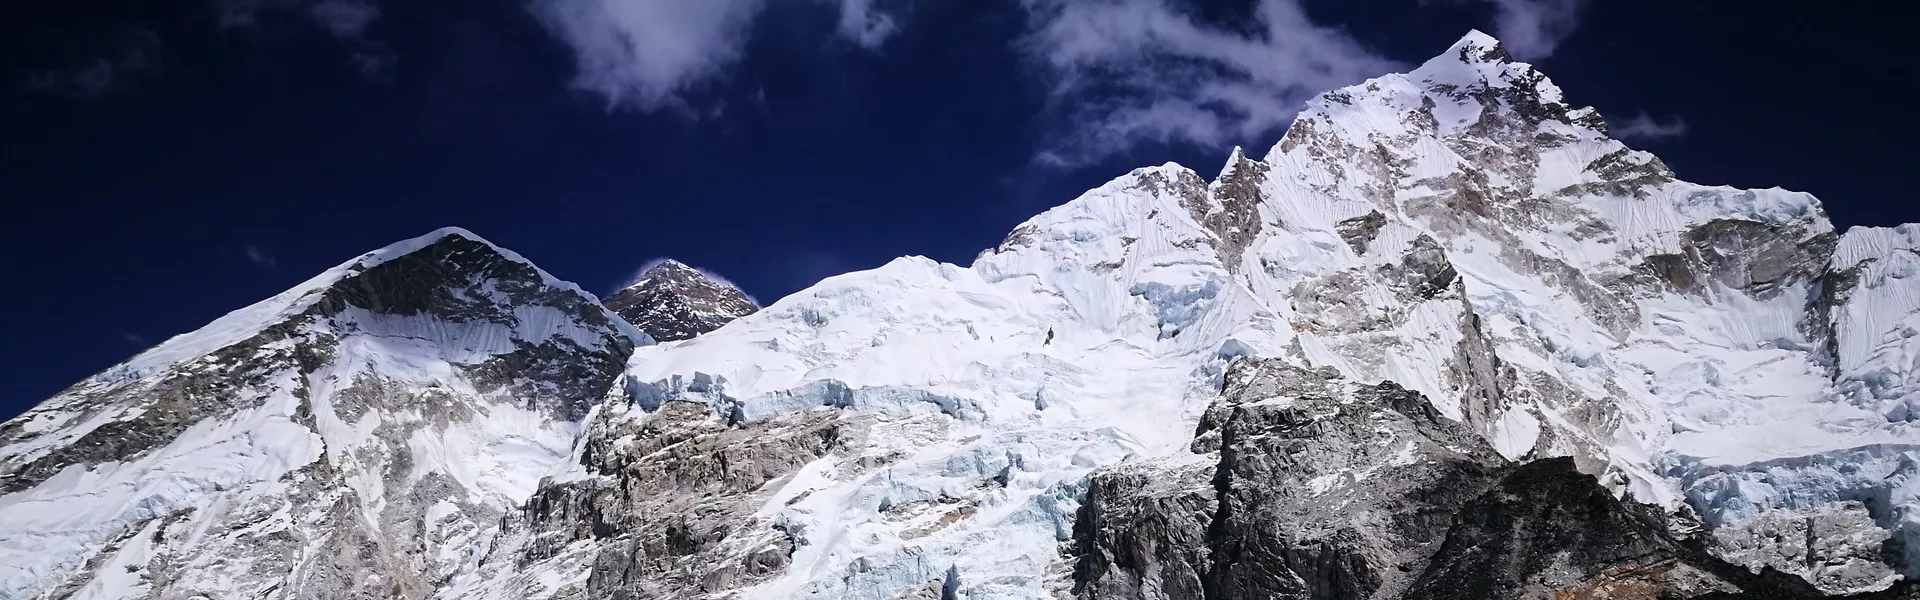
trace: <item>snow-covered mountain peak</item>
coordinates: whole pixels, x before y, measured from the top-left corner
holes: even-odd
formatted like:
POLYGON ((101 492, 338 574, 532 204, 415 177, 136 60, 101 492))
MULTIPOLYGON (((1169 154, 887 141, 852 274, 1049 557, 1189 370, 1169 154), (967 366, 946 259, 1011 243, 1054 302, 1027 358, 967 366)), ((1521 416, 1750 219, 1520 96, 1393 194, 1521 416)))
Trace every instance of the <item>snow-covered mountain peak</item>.
MULTIPOLYGON (((1912 294, 1848 260, 1863 248, 1909 248, 1903 236, 1863 230, 1840 239, 1813 196, 1776 189, 1745 190, 1683 182, 1656 157, 1609 138, 1596 110, 1566 105, 1561 90, 1530 65, 1505 59, 1486 36, 1472 35, 1409 74, 1383 76, 1315 99, 1265 159, 1272 167, 1263 208, 1275 212, 1286 234, 1252 246, 1277 278, 1268 284, 1256 270, 1249 279, 1262 298, 1293 296, 1293 325, 1318 339, 1304 346, 1313 364, 1330 364, 1359 381, 1390 379, 1423 392, 1444 411, 1477 425, 1509 459, 1572 454, 1591 472, 1605 472, 1638 499, 1700 507, 1745 503, 1789 505, 1800 484, 1757 484, 1773 460, 1867 462, 1861 473, 1897 472, 1892 462, 1842 449, 1920 441, 1906 415, 1906 386, 1889 377, 1910 337, 1893 324, 1913 314, 1912 294), (1324 317, 1351 302, 1307 303, 1309 287, 1352 287, 1338 252, 1318 268, 1299 268, 1312 246, 1298 238, 1330 230, 1350 242, 1362 261, 1394 260, 1412 246, 1389 241, 1425 238, 1459 280, 1466 322, 1460 353, 1424 367, 1414 366, 1420 333, 1405 330, 1394 339, 1415 344, 1379 360, 1379 341, 1349 335, 1322 354, 1312 348, 1329 340, 1320 325, 1354 328, 1368 311, 1392 315, 1403 301, 1362 301, 1367 310, 1324 317), (1419 375, 1472 364, 1469 355, 1489 356, 1483 393, 1461 384, 1483 376, 1460 371, 1424 385, 1419 375)), ((1839 487, 1843 494, 1893 494, 1918 507, 1901 485, 1862 475, 1839 487)), ((1885 572, 1864 568, 1834 578, 1833 589, 1872 587, 1885 572)), ((1761 524, 1728 516, 1714 524, 1726 536, 1761 524)), ((1713 510, 1714 518, 1745 513, 1713 510)))
POLYGON ((503 512, 523 503, 549 468, 567 457, 581 421, 612 384, 626 356, 646 339, 575 286, 553 278, 522 258, 463 230, 448 228, 356 257, 284 293, 223 317, 199 331, 178 336, 0 426, 0 597, 67 596, 262 597, 284 588, 315 595, 392 594, 420 596, 461 564, 466 547, 485 538, 503 512), (360 557, 349 569, 336 562, 345 553, 360 557))
MULTIPOLYGON (((412 268, 427 277, 418 279, 399 278, 368 285, 356 296, 373 303, 369 308, 377 311, 396 310, 417 312, 429 307, 407 305, 402 299, 433 291, 437 288, 457 284, 458 280, 504 275, 522 287, 536 284, 592 301, 592 296, 572 283, 554 277, 515 252, 500 247, 461 227, 446 227, 362 254, 327 270, 277 295, 227 314, 193 332, 175 336, 106 371, 77 384, 76 388, 115 386, 147 377, 175 364, 195 359, 262 333, 266 329, 298 318, 334 296, 329 307, 341 304, 343 291, 335 287, 383 265, 412 257, 412 262, 436 264, 430 268, 412 268)), ((499 297, 499 302, 513 302, 519 298, 499 297)))
MULTIPOLYGON (((1483 144, 1499 145, 1552 146, 1579 141, 1604 140, 1604 121, 1595 109, 1568 106, 1559 87, 1528 63, 1513 61, 1495 39, 1475 31, 1454 44, 1451 48, 1407 73, 1386 75, 1321 95, 1308 103, 1284 139, 1267 157, 1269 163, 1298 137, 1335 135, 1350 145, 1365 147, 1374 143, 1367 136, 1377 134, 1398 137, 1469 137, 1483 144)), ((1395 140, 1388 148, 1412 150, 1407 142, 1395 140)))
POLYGON ((1545 75, 1528 63, 1516 61, 1499 41, 1492 37, 1476 30, 1466 35, 1448 49, 1404 75, 1413 81, 1451 93, 1454 88, 1470 90, 1520 88, 1537 96, 1541 103, 1557 103, 1561 101, 1561 90, 1546 79, 1545 75))
POLYGON ((692 338, 759 310, 759 306, 746 294, 730 283, 672 259, 663 259, 647 269, 631 284, 607 297, 605 304, 636 327, 658 341, 677 341, 692 338))
POLYGON ((638 285, 650 279, 657 278, 671 279, 704 278, 704 274, 692 267, 671 258, 664 258, 642 272, 641 279, 630 285, 638 285))
POLYGON ((1426 64, 1430 65, 1437 61, 1450 61, 1466 64, 1493 64, 1497 65, 1515 62, 1513 58, 1498 39, 1477 29, 1471 29, 1445 51, 1436 56, 1426 64))

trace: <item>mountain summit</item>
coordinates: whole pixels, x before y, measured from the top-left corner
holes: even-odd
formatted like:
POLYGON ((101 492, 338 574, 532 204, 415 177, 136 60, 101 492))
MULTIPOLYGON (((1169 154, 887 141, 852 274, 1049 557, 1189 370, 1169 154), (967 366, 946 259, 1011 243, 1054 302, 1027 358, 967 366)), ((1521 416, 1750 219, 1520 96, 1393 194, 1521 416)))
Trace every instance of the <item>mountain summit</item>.
POLYGON ((827 279, 760 309, 738 291, 677 262, 656 266, 605 304, 469 233, 451 229, 369 254, 89 379, 0 428, 0 597, 152 598, 771 599, 1373 599, 1913 597, 1920 564, 1920 393, 1920 226, 1837 232, 1811 195, 1685 183, 1655 157, 1609 138, 1597 111, 1568 104, 1552 81, 1477 31, 1418 68, 1322 94, 1263 157, 1235 149, 1213 181, 1177 163, 1137 169, 1027 220, 965 267, 913 256, 827 279))
POLYGON ((645 270, 638 280, 606 298, 604 303, 634 326, 659 341, 679 341, 712 331, 729 322, 753 313, 760 308, 750 297, 732 285, 718 280, 680 262, 667 259, 645 270))
POLYGON ((198 331, 177 337, 72 387, 0 428, 0 598, 425 597, 461 568, 470 545, 484 542, 502 515, 518 508, 549 468, 567 459, 582 420, 607 393, 641 336, 588 294, 469 232, 451 227, 363 255, 268 300, 229 314, 198 331))

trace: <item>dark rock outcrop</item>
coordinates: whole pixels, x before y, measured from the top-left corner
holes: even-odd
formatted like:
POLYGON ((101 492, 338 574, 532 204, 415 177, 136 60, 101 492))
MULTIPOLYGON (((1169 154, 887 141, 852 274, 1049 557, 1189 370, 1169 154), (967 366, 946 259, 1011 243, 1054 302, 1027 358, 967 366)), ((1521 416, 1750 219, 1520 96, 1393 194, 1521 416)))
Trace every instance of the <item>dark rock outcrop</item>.
POLYGON ((1414 573, 1402 565, 1421 563, 1448 526, 1452 509, 1490 486, 1506 463, 1470 430, 1437 414, 1420 395, 1390 383, 1362 385, 1342 379, 1331 370, 1308 370, 1276 360, 1242 360, 1229 369, 1223 396, 1209 408, 1197 430, 1193 451, 1218 455, 1215 464, 1161 470, 1145 464, 1094 475, 1075 528, 1076 594, 1083 598, 1363 598, 1404 588, 1414 573))
MULTIPOLYGON (((1208 599, 1403 599, 1407 600, 1756 598, 1789 599, 1825 597, 1805 580, 1769 569, 1757 574, 1711 556, 1701 540, 1675 535, 1664 511, 1616 497, 1566 457, 1509 464, 1465 425, 1438 414, 1421 395, 1388 382, 1366 385, 1343 380, 1330 370, 1309 370, 1277 360, 1246 360, 1230 367, 1222 395, 1203 416, 1192 449, 1218 461, 1124 465, 1091 476, 1069 548, 1075 598, 1208 599)), ((1912 598, 1920 589, 1908 584, 1858 598, 1912 598)))
POLYGON ((639 280, 606 298, 605 305, 640 330, 659 341, 675 341, 688 339, 713 330, 729 322, 757 311, 759 307, 752 299, 735 287, 715 280, 695 269, 676 261, 666 260, 644 272, 639 280))
POLYGON ((1376 209, 1362 216, 1343 220, 1336 224, 1336 230, 1341 237, 1356 254, 1365 254, 1369 245, 1377 236, 1387 221, 1385 216, 1376 209))
POLYGON ((552 566, 534 566, 566 553, 576 541, 595 540, 583 589, 574 591, 590 598, 633 599, 699 598, 747 586, 782 572, 796 546, 790 531, 755 515, 781 479, 843 444, 859 444, 866 421, 830 407, 783 415, 749 423, 730 423, 704 404, 675 401, 665 403, 649 418, 638 423, 615 419, 596 423, 585 444, 582 461, 597 476, 573 482, 544 485, 507 527, 508 535, 527 535, 517 569, 538 571, 552 566))

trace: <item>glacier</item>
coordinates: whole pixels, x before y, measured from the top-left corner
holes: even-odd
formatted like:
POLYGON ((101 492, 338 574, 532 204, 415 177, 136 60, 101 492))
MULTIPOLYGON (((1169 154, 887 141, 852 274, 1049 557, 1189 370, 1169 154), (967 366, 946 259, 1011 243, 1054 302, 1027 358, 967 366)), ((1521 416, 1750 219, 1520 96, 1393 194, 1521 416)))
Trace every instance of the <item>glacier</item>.
MULTIPOLYGON (((144 597, 164 590, 305 598, 299 582, 425 598, 1049 598, 1072 594, 1074 573, 1062 557, 1093 476, 1105 473, 1179 473, 1216 461, 1194 439, 1235 365, 1256 358, 1355 384, 1403 387, 1492 448, 1487 461, 1565 460, 1616 496, 1657 506, 1679 532, 1699 531, 1729 563, 1795 574, 1827 593, 1874 592, 1920 574, 1920 411, 1912 385, 1920 320, 1920 226, 1836 230, 1810 194, 1688 184, 1652 155, 1611 139, 1597 110, 1573 107, 1545 76, 1476 31, 1421 67, 1320 95, 1262 157, 1235 148, 1212 180, 1175 163, 1136 170, 1030 219, 965 267, 913 256, 827 279, 765 307, 733 306, 712 330, 659 344, 588 294, 467 232, 449 229, 378 251, 133 358, 0 427, 0 597, 144 597), (451 271, 452 294, 416 311, 412 292, 328 300, 387 262, 448 243, 495 259, 451 271), (325 556, 365 539, 383 553, 410 539, 405 561, 354 566, 378 576, 362 585, 314 575, 325 556), (164 424, 170 437, 113 452, 81 449, 92 431, 133 422, 164 424), (187 400, 234 406, 209 413, 179 409, 169 385, 203 372, 233 382, 187 400), (254 538, 304 526, 330 532, 273 545, 254 538), (294 570, 285 588, 251 579, 282 566, 294 570)), ((1375 471, 1360 469, 1310 480, 1315 495, 1357 484, 1375 471)), ((1386 453, 1383 465, 1418 464, 1417 455, 1386 453)), ((1293 406, 1281 395, 1246 406, 1293 406)))

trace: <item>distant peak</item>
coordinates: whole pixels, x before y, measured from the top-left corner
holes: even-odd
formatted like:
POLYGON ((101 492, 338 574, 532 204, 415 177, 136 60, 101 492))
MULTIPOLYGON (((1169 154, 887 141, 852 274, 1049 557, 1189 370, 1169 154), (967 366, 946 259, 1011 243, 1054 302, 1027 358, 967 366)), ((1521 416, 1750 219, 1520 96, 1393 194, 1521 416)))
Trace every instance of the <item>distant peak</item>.
POLYGON ((729 281, 722 277, 671 258, 661 257, 644 262, 638 272, 621 290, 645 287, 656 287, 662 285, 672 285, 689 284, 718 287, 736 287, 729 281))
POLYGON ((758 303, 725 279, 669 258, 662 258, 647 262, 634 282, 605 299, 605 304, 629 323, 659 341, 683 340, 702 334, 759 309, 758 303))
POLYGON ((661 274, 674 273, 689 273, 697 275, 701 275, 699 271, 685 264, 670 258, 663 258, 653 265, 644 270, 642 274, 643 277, 649 277, 661 274))

